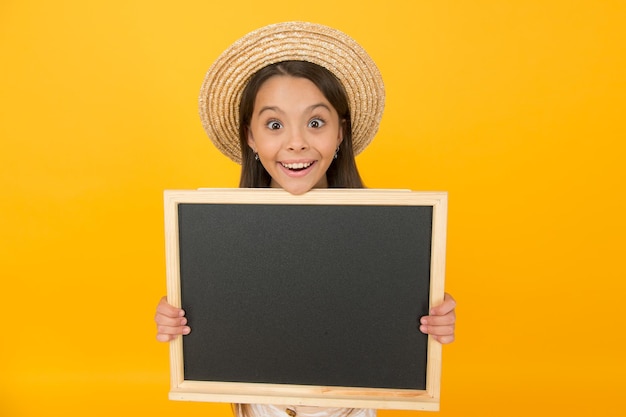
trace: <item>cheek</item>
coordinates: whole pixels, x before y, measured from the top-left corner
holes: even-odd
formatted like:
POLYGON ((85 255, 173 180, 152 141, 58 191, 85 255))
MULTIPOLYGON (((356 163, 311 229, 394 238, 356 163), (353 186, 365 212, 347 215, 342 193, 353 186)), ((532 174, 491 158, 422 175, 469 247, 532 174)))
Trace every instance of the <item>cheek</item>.
POLYGON ((263 135, 263 131, 257 128, 253 124, 249 128, 247 137, 248 139, 248 144, 256 150, 257 152, 261 153, 265 147, 266 149, 269 142, 263 135))
POLYGON ((278 141, 265 140, 261 139, 261 140, 257 139, 255 142, 256 146, 256 149, 259 154, 273 154, 277 152, 279 150, 280 146, 277 142, 278 141))
POLYGON ((333 158, 336 152, 337 146, 338 146, 337 143, 330 143, 325 150, 325 155, 330 158, 333 158))
POLYGON ((329 135, 325 142, 323 146, 325 151, 325 153, 329 153, 334 156, 335 153, 338 146, 340 145, 341 141, 341 135, 338 130, 335 134, 329 135))

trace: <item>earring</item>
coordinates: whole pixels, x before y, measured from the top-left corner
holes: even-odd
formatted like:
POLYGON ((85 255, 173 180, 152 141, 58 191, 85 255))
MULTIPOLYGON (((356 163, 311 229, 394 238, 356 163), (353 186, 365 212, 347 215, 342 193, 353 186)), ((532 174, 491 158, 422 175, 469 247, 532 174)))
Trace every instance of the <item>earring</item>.
POLYGON ((260 160, 259 156, 257 152, 256 153, 255 151, 254 156, 255 161, 259 161, 260 160))
POLYGON ((338 146, 333 157, 334 160, 335 158, 335 161, 338 157, 338 155, 340 147, 338 146))

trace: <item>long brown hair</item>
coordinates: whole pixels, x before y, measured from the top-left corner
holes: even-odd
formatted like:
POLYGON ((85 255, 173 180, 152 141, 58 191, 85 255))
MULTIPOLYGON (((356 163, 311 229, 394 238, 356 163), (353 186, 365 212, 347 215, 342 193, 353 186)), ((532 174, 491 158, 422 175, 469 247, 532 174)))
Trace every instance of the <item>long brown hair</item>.
POLYGON ((239 111, 239 135, 242 157, 240 183, 240 188, 262 188, 270 186, 271 178, 260 162, 255 159, 254 154, 247 143, 247 135, 251 120, 257 93, 263 83, 273 76, 290 76, 308 79, 316 85, 338 113, 340 123, 343 129, 343 140, 337 153, 337 157, 331 164, 326 173, 329 188, 364 188, 356 165, 352 143, 352 132, 350 112, 346 93, 340 81, 327 69, 318 65, 304 61, 284 61, 264 67, 253 75, 243 91, 239 111))

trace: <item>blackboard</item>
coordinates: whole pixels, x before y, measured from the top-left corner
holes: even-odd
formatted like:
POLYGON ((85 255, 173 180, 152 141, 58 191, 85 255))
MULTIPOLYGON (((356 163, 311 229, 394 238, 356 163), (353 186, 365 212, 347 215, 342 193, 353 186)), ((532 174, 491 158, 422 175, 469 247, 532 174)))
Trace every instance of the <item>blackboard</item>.
POLYGON ((302 196, 293 196, 281 190, 239 189, 165 192, 169 301, 185 309, 193 333, 171 343, 172 384, 170 399, 410 409, 438 409, 440 346, 418 331, 418 318, 428 313, 429 305, 443 298, 446 193, 420 193, 397 190, 314 190, 302 196))

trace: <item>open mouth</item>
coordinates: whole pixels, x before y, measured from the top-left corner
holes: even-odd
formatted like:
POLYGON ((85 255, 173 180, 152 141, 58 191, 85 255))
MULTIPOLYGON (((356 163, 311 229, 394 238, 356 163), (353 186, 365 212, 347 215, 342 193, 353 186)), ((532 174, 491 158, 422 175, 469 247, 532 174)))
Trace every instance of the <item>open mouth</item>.
POLYGON ((311 166, 315 162, 309 162, 301 163, 303 162, 299 163, 281 163, 282 166, 290 170, 291 171, 301 171, 306 169, 311 166))

